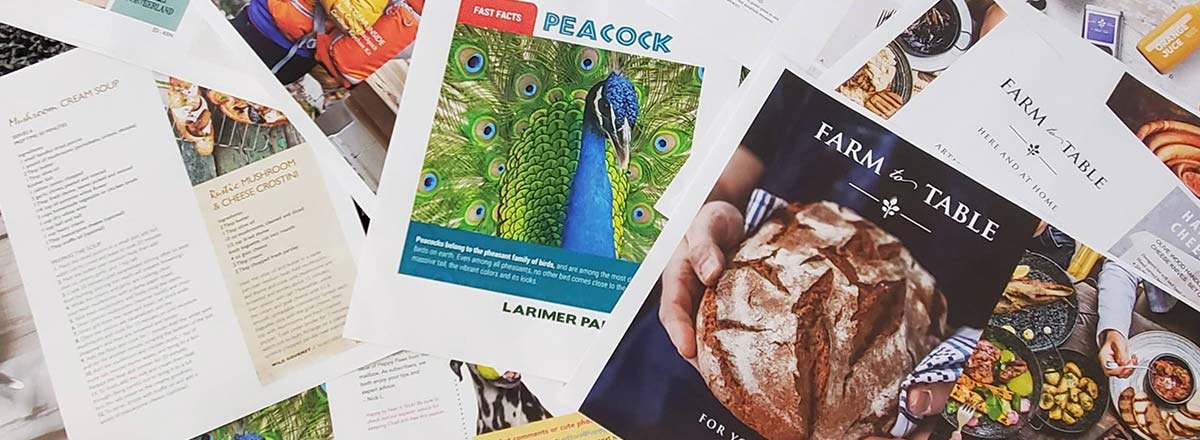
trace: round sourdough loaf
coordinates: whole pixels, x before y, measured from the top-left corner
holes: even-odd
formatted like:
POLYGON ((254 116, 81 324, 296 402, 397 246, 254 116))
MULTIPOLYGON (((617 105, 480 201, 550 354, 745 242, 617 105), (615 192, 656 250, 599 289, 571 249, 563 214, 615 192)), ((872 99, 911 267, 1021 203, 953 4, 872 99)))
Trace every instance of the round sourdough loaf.
POLYGON ((713 394, 742 421, 768 439, 855 439, 888 431, 897 416, 897 398, 902 380, 939 341, 945 330, 945 304, 932 276, 917 264, 900 240, 853 212, 828 201, 780 209, 741 245, 715 289, 709 289, 702 299, 697 320, 698 366, 713 394))

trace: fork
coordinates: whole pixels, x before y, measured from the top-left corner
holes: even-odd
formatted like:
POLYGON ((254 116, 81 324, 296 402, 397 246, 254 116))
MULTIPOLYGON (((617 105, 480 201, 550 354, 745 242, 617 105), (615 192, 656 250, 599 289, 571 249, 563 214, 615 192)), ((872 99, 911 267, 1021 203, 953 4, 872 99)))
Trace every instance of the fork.
POLYGON ((876 28, 881 26, 896 13, 897 9, 886 9, 881 12, 881 14, 877 22, 876 28))
POLYGON ((1110 360, 1111 361, 1106 361, 1105 366, 1108 369, 1126 368, 1139 369, 1145 369, 1149 370, 1150 368, 1149 366, 1131 365, 1127 365, 1122 367, 1115 362, 1110 360))
POLYGON ((957 423, 956 432, 961 434, 964 427, 971 418, 973 418, 976 412, 975 408, 965 405, 961 405, 956 415, 956 419, 957 423))

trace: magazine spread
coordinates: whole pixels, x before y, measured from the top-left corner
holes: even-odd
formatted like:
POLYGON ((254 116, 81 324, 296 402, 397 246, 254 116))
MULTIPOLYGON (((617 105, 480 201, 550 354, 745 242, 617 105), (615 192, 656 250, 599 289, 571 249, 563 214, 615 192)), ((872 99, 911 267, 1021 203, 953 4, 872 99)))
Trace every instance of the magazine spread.
POLYGON ((699 63, 710 58, 700 45, 657 14, 634 14, 601 4, 521 1, 450 2, 426 5, 420 46, 416 48, 409 92, 396 129, 397 137, 387 175, 356 289, 346 336, 441 356, 506 367, 532 375, 562 380, 569 377, 627 286, 634 291, 650 287, 652 276, 630 283, 636 272, 657 272, 684 226, 656 207, 672 182, 685 180, 714 147, 703 126, 715 116, 702 103, 725 96, 736 86, 737 70, 727 63, 711 68, 699 63), (482 327, 497 331, 462 331, 482 327))
POLYGON ((570 397, 584 397, 582 412, 618 436, 633 438, 834 438, 885 435, 898 421, 900 399, 918 365, 944 341, 976 338, 999 297, 1039 220, 786 70, 773 82, 756 79, 748 96, 767 82, 767 97, 723 172, 677 254, 622 338, 610 321, 607 335, 618 334, 619 344, 597 347, 569 388, 570 397))
POLYGON ((1200 207, 1188 188, 1188 155, 1197 143, 1188 137, 1200 118, 1147 85, 1119 63, 1088 44, 1071 38, 1035 11, 1020 4, 1006 8, 989 1, 966 2, 975 23, 966 48, 944 44, 938 49, 923 44, 937 29, 929 27, 934 18, 957 11, 952 2, 939 2, 913 21, 881 29, 822 80, 825 84, 923 145, 1015 199, 1019 203, 1110 256, 1126 261, 1131 269, 1179 295, 1192 304, 1200 304, 1200 291, 1192 279, 1200 264, 1189 244, 1188 213, 1200 207), (1096 206, 1121 206, 1105 213, 1105 222, 1094 221, 1096 206))
POLYGON ((1200 366, 1200 336, 1196 330, 1197 311, 1136 276, 1117 260, 1090 257, 1091 249, 1065 235, 1059 236, 1060 249, 1029 249, 1016 270, 978 345, 965 347, 953 364, 961 373, 953 386, 941 385, 929 392, 939 410, 918 423, 930 439, 964 438, 1115 439, 1143 440, 1195 438, 1200 432, 1200 398, 1196 397, 1195 373, 1200 366))
POLYGON ((65 423, 73 438, 179 438, 198 434, 388 354, 387 350, 341 338, 355 271, 354 247, 363 239, 349 198, 327 179, 311 146, 277 110, 180 78, 158 74, 80 48, 0 78, 0 93, 10 98, 5 107, 0 200, 23 277, 65 423), (146 418, 168 418, 185 408, 194 417, 147 429, 146 418), (223 405, 193 405, 216 389, 223 390, 223 405))

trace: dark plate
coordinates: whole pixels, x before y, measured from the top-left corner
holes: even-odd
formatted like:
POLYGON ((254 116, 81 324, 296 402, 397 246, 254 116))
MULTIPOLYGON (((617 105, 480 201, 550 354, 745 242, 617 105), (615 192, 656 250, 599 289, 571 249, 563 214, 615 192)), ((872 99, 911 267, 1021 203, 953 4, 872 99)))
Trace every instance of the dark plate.
POLYGON ((912 96, 913 82, 913 72, 905 53, 897 43, 893 42, 886 47, 892 51, 896 59, 896 73, 891 84, 891 91, 901 96, 902 105, 910 100, 912 96))
MULTIPOLYGON (((1078 434, 1089 430, 1104 414, 1110 402, 1110 393, 1108 387, 1108 377, 1103 374, 1096 359, 1074 350, 1063 349, 1057 351, 1060 359, 1055 369, 1061 373, 1064 369, 1066 362, 1073 362, 1078 365, 1085 376, 1095 381, 1099 388, 1099 396, 1095 399, 1093 408, 1080 417, 1074 425, 1068 425, 1063 422, 1049 419, 1048 414, 1044 411, 1037 411, 1038 417, 1043 426, 1047 426, 1056 431, 1068 434, 1078 434)), ((1039 357, 1052 357, 1042 353, 1038 353, 1039 357)), ((1044 369, 1048 364, 1048 362, 1040 362, 1044 369)), ((1045 378, 1038 378, 1039 382, 1045 378)), ((1037 425, 1034 429, 1041 429, 1037 425)))
MULTIPOLYGON (((993 315, 989 320, 989 324, 997 327, 1010 326, 1020 333, 1026 328, 1034 330, 1034 339, 1026 342, 1033 351, 1042 351, 1062 345, 1069 337, 1075 325, 1078 315, 1077 299, 1072 295, 1065 298, 1047 303, 1033 306, 1007 313, 993 315), (1049 335, 1043 331, 1047 326, 1052 330, 1049 335)), ((1051 281, 1068 286, 1073 286, 1070 276, 1059 266, 1049 259, 1039 254, 1026 251, 1019 264, 1031 267, 1029 278, 1042 281, 1051 281)))
MULTIPOLYGON (((974 427, 964 427, 962 433, 966 436, 982 439, 1004 439, 1013 438, 1023 427, 1029 423, 1038 411, 1037 403, 1033 398, 1042 394, 1042 381, 1037 379, 1042 377, 1042 371, 1041 366, 1034 352, 1018 337, 998 327, 989 327, 983 331, 982 339, 988 339, 1000 342, 1011 350, 1018 359, 1025 360, 1031 373, 1035 379, 1033 392, 1030 396, 1031 409, 1029 413, 1021 414, 1021 418, 1017 424, 1010 426, 1004 426, 992 420, 982 413, 979 417, 979 423, 974 427)), ((943 418, 952 426, 956 425, 956 416, 943 410, 943 418)))
POLYGON ((963 17, 955 3, 950 0, 940 0, 905 30, 896 40, 904 51, 916 57, 930 57, 942 54, 954 49, 961 32, 962 22, 963 17), (938 33, 941 38, 939 44, 928 47, 912 45, 919 40, 923 39, 912 36, 914 32, 932 39, 931 33, 938 33), (926 18, 935 11, 942 13, 947 20, 940 27, 925 23, 926 18))

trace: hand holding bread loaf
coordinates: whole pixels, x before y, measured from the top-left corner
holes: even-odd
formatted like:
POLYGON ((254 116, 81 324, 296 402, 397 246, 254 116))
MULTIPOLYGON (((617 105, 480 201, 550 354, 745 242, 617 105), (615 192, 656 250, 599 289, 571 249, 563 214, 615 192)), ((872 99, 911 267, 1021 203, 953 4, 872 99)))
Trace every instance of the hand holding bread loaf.
POLYGON ((945 304, 932 276, 919 265, 897 238, 847 209, 828 201, 782 208, 742 244, 717 284, 705 293, 697 319, 698 362, 702 374, 713 393, 732 413, 765 437, 773 440, 855 438, 887 432, 897 413, 897 399, 902 379, 940 340, 945 331, 945 304))

